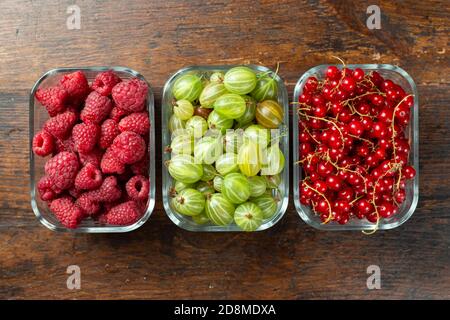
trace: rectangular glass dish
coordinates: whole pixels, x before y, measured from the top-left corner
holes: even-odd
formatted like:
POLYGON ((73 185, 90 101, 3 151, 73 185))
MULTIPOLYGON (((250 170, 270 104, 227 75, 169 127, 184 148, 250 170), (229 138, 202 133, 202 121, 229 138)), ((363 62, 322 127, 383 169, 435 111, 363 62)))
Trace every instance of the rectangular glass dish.
MULTIPOLYGON (((389 79, 402 86, 406 93, 414 95, 414 105, 411 110, 409 126, 405 129, 411 147, 408 163, 414 167, 416 171, 415 179, 407 180, 405 188, 406 194, 406 198, 399 208, 398 212, 391 217, 381 219, 377 229, 384 230, 392 229, 401 225, 411 217, 417 205, 419 193, 418 185, 419 181, 419 153, 418 148, 419 144, 418 103, 419 98, 416 86, 412 78, 402 69, 396 66, 385 64, 358 64, 346 66, 352 69, 357 68, 361 68, 367 73, 371 71, 378 71, 382 77, 389 79)), ((322 223, 319 216, 312 211, 309 207, 301 204, 299 199, 300 195, 299 185, 302 180, 302 171, 301 167, 298 163, 299 159, 299 128, 298 124, 299 118, 297 112, 293 112, 293 164, 294 204, 299 215, 308 225, 321 230, 371 230, 375 229, 376 225, 364 219, 351 219, 345 226, 332 221, 326 224, 322 223)), ((297 102, 308 77, 314 76, 319 80, 325 78, 325 70, 331 65, 321 65, 312 68, 302 75, 295 87, 293 101, 297 102)))
POLYGON ((51 230, 56 231, 66 231, 76 233, 113 233, 128 232, 136 229, 145 223, 150 216, 154 208, 155 202, 155 153, 154 146, 155 142, 154 131, 154 98, 152 90, 150 86, 143 76, 134 70, 123 67, 78 67, 76 68, 59 68, 50 70, 40 77, 34 85, 30 93, 29 102, 29 125, 30 129, 29 133, 30 153, 30 181, 31 203, 32 208, 36 216, 41 223, 51 230), (54 216, 50 211, 46 203, 40 199, 37 188, 37 184, 39 180, 44 174, 44 166, 49 157, 44 157, 35 156, 32 150, 32 141, 35 134, 41 130, 44 123, 49 117, 46 110, 35 97, 35 93, 38 88, 44 88, 56 85, 64 74, 74 72, 79 70, 83 72, 90 84, 98 73, 110 70, 114 71, 120 78, 125 79, 136 77, 146 82, 149 88, 146 103, 146 110, 148 111, 151 126, 149 132, 149 146, 148 150, 150 158, 149 173, 148 172, 150 183, 149 200, 144 214, 138 221, 131 225, 124 226, 104 225, 92 219, 84 219, 76 229, 69 229, 63 226, 54 216))
MULTIPOLYGON (((170 189, 173 184, 173 180, 169 173, 165 164, 170 158, 170 153, 166 152, 166 147, 170 145, 171 141, 171 134, 168 126, 170 117, 173 113, 172 103, 174 99, 172 92, 172 88, 177 77, 183 74, 190 73, 202 74, 208 76, 215 72, 220 71, 225 72, 229 69, 238 65, 220 65, 216 66, 192 66, 181 69, 171 76, 166 83, 164 88, 161 107, 162 113, 162 179, 162 186, 163 202, 166 213, 172 221, 179 227, 190 231, 211 232, 219 232, 242 231, 235 223, 225 226, 219 226, 211 224, 197 225, 190 217, 177 213, 172 207, 170 203, 170 189)), ((266 67, 253 65, 244 65, 259 73, 265 73, 272 72, 277 83, 278 87, 278 103, 283 107, 284 113, 282 128, 284 133, 280 139, 280 148, 285 157, 284 169, 281 173, 281 183, 279 187, 278 196, 279 199, 276 213, 268 220, 263 223, 256 231, 261 231, 270 228, 282 218, 286 211, 288 205, 289 183, 289 134, 288 130, 289 122, 289 106, 287 90, 282 79, 266 67)))

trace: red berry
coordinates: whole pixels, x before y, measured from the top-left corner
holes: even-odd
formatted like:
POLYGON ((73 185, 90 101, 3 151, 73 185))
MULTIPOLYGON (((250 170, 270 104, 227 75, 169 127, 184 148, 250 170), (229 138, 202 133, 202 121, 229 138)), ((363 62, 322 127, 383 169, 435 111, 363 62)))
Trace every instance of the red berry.
POLYGON ((114 173, 121 174, 125 172, 125 165, 120 161, 119 160, 115 153, 109 148, 108 148, 103 155, 100 166, 101 166, 101 169, 104 174, 110 174, 114 173))
POLYGON ((388 202, 384 201, 381 205, 377 206, 378 211, 381 217, 386 218, 388 218, 395 214, 396 210, 395 206, 388 202))
POLYGON ((112 71, 108 71, 97 74, 92 84, 92 88, 101 95, 104 96, 109 96, 111 93, 114 86, 121 81, 120 77, 119 77, 112 71))
POLYGON ((72 229, 77 227, 83 217, 83 212, 79 207, 75 205, 71 197, 65 196, 52 201, 50 205, 50 209, 58 220, 60 221, 62 225, 68 228, 72 229))
POLYGON ((362 135, 364 131, 364 125, 358 120, 355 119, 351 120, 348 126, 349 133, 350 133, 353 135, 358 136, 358 137, 362 135))
POLYGON ((150 184, 148 178, 145 177, 141 175, 137 175, 133 177, 126 183, 126 189, 127 193, 131 199, 136 200, 145 200, 148 198, 149 194, 149 186, 150 184))
POLYGON ((118 205, 110 209, 106 215, 106 223, 114 225, 129 225, 134 223, 139 219, 141 215, 139 207, 134 201, 129 201, 118 205))
POLYGON ((403 176, 407 179, 412 179, 414 178, 416 174, 416 170, 411 166, 405 166, 402 171, 403 176))
POLYGON ((354 91, 356 87, 356 83, 354 79, 350 76, 347 76, 342 79, 341 88, 347 92, 349 93, 354 91))
POLYGON ((112 143, 113 142, 115 137, 120 134, 120 131, 118 125, 115 121, 111 119, 106 119, 101 126, 101 130, 99 142, 99 146, 103 149, 107 149, 112 143))
POLYGON ((101 207, 99 203, 95 200, 89 192, 88 192, 81 194, 77 199, 75 203, 82 211, 85 217, 86 216, 91 216, 96 214, 100 211, 101 207))
POLYGON ((51 134, 56 138, 64 140, 70 135, 71 131, 77 120, 77 116, 75 113, 68 111, 57 115, 47 120, 44 124, 43 129, 51 134))
POLYGON ((111 150, 115 155, 120 162, 124 164, 131 164, 141 160, 144 155, 146 151, 146 144, 141 136, 133 132, 125 131, 127 132, 123 132, 115 138, 111 146, 111 150))
POLYGON ((74 183, 74 181, 79 169, 79 164, 77 156, 73 153, 67 152, 61 152, 46 162, 45 167, 45 173, 51 180, 57 189, 65 190, 71 188, 74 183))
POLYGON ((66 109, 66 104, 69 98, 67 91, 62 88, 58 87, 49 87, 51 88, 38 89, 35 94, 36 99, 47 109, 49 116, 53 117, 60 113, 64 112, 66 109))
POLYGON ((339 78, 340 77, 340 73, 339 69, 335 66, 328 66, 326 70, 326 77, 331 80, 335 80, 339 78))
POLYGON ((95 124, 89 124, 82 123, 75 125, 72 131, 73 138, 75 145, 76 151, 83 153, 88 153, 94 149, 98 140, 100 132, 99 126, 95 124))
POLYGON ((358 82, 363 80, 365 75, 364 71, 360 68, 355 68, 352 74, 353 79, 357 81, 358 82))
POLYGON ((80 71, 78 71, 65 75, 61 78, 60 83, 61 87, 66 90, 69 96, 71 101, 76 104, 83 102, 90 91, 89 85, 84 73, 80 71))
POLYGON ((85 102, 85 106, 81 112, 81 120, 86 123, 100 124, 104 119, 108 117, 113 107, 112 101, 107 97, 101 95, 96 91, 92 91, 88 96, 85 102))
POLYGON ((94 200, 98 202, 113 202, 117 200, 121 197, 122 193, 116 177, 112 176, 109 176, 104 179, 102 184, 99 189, 90 191, 88 193, 90 197, 94 200))
POLYGON ((75 145, 72 136, 71 136, 68 138, 63 140, 56 138, 55 141, 55 146, 54 150, 53 155, 55 155, 61 152, 67 151, 68 152, 76 152, 75 147, 75 145))
POLYGON ((82 190, 92 190, 97 188, 101 186, 103 180, 101 171, 94 165, 89 163, 80 170, 75 179, 75 188, 82 190))
POLYGON ((121 108, 127 111, 132 112, 138 112, 143 110, 148 91, 148 87, 146 83, 142 80, 136 78, 132 78, 134 79, 124 81, 117 84, 112 90, 112 97, 116 105, 121 108))
POLYGON ((338 176, 334 175, 329 175, 326 179, 326 184, 328 188, 334 191, 338 191, 341 189, 342 185, 342 181, 338 176))
POLYGON ((54 141, 53 136, 49 133, 45 131, 42 131, 38 133, 33 137, 32 148, 33 152, 37 155, 42 156, 46 156, 52 153, 54 148, 54 141))
POLYGON ((127 131, 131 131, 137 133, 141 135, 145 135, 149 132, 150 124, 149 117, 147 113, 148 112, 142 112, 140 113, 133 113, 129 115, 122 119, 119 123, 119 128, 121 132, 127 131))
POLYGON ((46 201, 53 200, 57 195, 60 191, 59 189, 55 191, 52 180, 47 176, 43 176, 39 181, 37 185, 37 187, 41 200, 46 201))

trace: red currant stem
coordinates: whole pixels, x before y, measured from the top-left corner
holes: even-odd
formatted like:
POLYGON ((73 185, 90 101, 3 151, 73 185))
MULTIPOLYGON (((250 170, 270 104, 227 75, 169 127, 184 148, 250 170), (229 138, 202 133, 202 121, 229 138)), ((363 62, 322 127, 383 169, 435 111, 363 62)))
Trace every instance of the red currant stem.
POLYGON ((346 64, 340 57, 332 55, 331 57, 336 59, 341 62, 341 63, 343 66, 344 69, 346 66, 346 64))
POLYGON ((315 119, 323 121, 330 123, 339 131, 343 145, 342 144, 342 149, 343 149, 345 144, 345 140, 342 132, 337 124, 333 121, 326 118, 317 117, 313 116, 309 116, 300 112, 299 113, 299 114, 305 117, 309 117, 315 119))
POLYGON ((364 195, 360 195, 362 196, 357 197, 348 204, 353 205, 353 203, 354 203, 360 199, 364 197, 364 195))
POLYGON ((312 139, 318 144, 321 143, 315 139, 310 132, 308 128, 305 127, 305 130, 312 139))
POLYGON ((367 139, 360 137, 350 134, 348 134, 348 136, 364 141, 370 144, 372 148, 372 152, 373 151, 375 147, 373 142, 367 139))
POLYGON ((329 212, 329 214, 327 218, 323 223, 323 224, 327 224, 332 218, 332 214, 331 205, 329 201, 328 200, 325 195, 309 185, 309 184, 304 181, 305 186, 310 189, 312 190, 324 198, 324 199, 327 203, 329 212))

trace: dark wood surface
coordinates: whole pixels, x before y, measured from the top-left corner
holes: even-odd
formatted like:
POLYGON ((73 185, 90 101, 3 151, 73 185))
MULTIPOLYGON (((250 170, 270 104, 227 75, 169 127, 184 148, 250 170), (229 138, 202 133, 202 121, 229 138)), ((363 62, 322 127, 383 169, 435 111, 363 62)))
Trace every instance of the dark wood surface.
MULTIPOLYGON (((81 30, 66 30, 66 8, 75 1, 28 1, 2 0, 0 7, 0 298, 61 298, 161 299, 165 298, 260 299, 309 299, 450 298, 450 196, 450 124, 449 9, 447 1, 378 1, 382 15, 382 29, 371 31, 366 28, 366 9, 373 1, 186 1, 76 1, 81 9, 81 30), (29 90, 40 75, 50 68, 69 66, 124 65, 139 71, 150 81, 156 94, 156 132, 161 130, 159 104, 162 88, 168 76, 183 66, 198 64, 254 63, 274 67, 277 61, 282 61, 280 72, 291 94, 296 80, 311 66, 333 62, 331 55, 340 56, 349 63, 388 63, 398 65, 407 70, 417 83, 420 97, 420 199, 416 212, 409 221, 397 229, 366 236, 358 232, 320 232, 306 225, 298 216, 291 201, 285 216, 278 225, 262 233, 202 234, 184 231, 175 226, 164 213, 161 200, 160 155, 156 157, 157 179, 157 204, 151 219, 141 228, 129 234, 81 235, 52 233, 37 221, 30 207, 29 184, 29 153, 28 98, 29 90), (81 266, 82 289, 71 291, 66 288, 66 267, 73 264, 81 266), (366 286, 366 268, 373 264, 381 266, 382 289, 370 291, 366 286)), ((156 150, 161 148, 158 135, 156 150)))

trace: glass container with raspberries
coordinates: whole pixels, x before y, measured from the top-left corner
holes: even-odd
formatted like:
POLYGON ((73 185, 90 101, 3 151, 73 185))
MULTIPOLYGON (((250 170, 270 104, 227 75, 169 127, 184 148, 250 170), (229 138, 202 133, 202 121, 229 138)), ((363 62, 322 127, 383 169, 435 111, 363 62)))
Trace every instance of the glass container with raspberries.
POLYGON ((343 65, 323 65, 312 68, 302 76, 295 87, 293 107, 294 111, 294 200, 297 211, 303 220, 313 227, 324 230, 362 230, 366 233, 372 233, 379 229, 391 229, 397 227, 410 218, 416 207, 418 199, 418 96, 415 84, 411 77, 401 68, 390 65, 345 65, 342 60, 343 65))
POLYGON ((131 69, 120 67, 93 67, 89 68, 61 68, 48 71, 35 84, 30 95, 30 156, 31 200, 32 208, 39 221, 52 230, 92 233, 125 232, 133 230, 145 223, 153 211, 155 194, 154 163, 154 100, 152 90, 143 76, 131 69))

